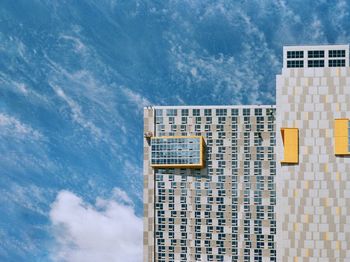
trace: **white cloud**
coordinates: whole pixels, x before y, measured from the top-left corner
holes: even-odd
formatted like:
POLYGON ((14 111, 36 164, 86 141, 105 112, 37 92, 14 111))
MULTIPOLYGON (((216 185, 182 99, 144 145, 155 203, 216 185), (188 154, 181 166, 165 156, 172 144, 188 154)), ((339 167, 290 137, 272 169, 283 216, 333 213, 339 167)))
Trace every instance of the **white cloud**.
POLYGON ((312 22, 310 26, 310 29, 313 33, 311 37, 312 40, 316 43, 328 42, 327 41, 325 34, 322 22, 318 17, 317 15, 314 15, 312 19, 312 22))
POLYGON ((96 138, 101 138, 102 134, 102 131, 95 124, 90 121, 86 119, 79 104, 67 95, 65 93, 59 86, 52 84, 51 85, 56 94, 64 100, 68 105, 71 110, 72 114, 72 118, 79 124, 83 127, 89 130, 95 137, 96 138))
POLYGON ((31 127, 23 123, 19 120, 12 116, 2 113, 0 113, 0 136, 11 136, 19 139, 28 138, 34 139, 37 140, 43 138, 42 134, 39 131, 35 130, 31 127))
POLYGON ((67 41, 71 41, 73 43, 75 51, 78 53, 83 53, 84 55, 87 50, 87 48, 83 42, 77 37, 70 35, 66 35, 62 34, 61 33, 60 38, 65 40, 67 41))
POLYGON ((132 103, 136 105, 139 111, 143 110, 144 107, 147 106, 151 105, 151 102, 146 98, 142 96, 138 93, 126 87, 122 87, 121 89, 124 94, 128 100, 132 103))
POLYGON ((54 227, 54 234, 57 244, 53 251, 52 257, 54 261, 77 262, 93 262, 97 261, 124 262, 135 262, 142 261, 142 219, 135 215, 132 202, 125 192, 119 189, 115 189, 113 193, 114 199, 107 199, 97 198, 95 206, 87 204, 78 196, 68 191, 61 191, 52 205, 50 213, 50 218, 54 227))

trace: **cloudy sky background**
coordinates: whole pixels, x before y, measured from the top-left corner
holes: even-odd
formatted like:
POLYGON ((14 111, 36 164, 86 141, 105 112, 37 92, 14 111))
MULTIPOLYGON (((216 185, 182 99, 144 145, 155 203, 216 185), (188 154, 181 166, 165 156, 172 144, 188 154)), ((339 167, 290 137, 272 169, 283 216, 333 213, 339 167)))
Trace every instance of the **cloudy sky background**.
POLYGON ((142 261, 142 108, 147 105, 218 104, 274 104, 275 75, 280 72, 281 65, 282 45, 350 43, 349 6, 346 1, 207 1, 94 0, 78 1, 50 0, 15 1, 3 0, 0 5, 0 206, 2 214, 0 218, 0 261, 142 261))

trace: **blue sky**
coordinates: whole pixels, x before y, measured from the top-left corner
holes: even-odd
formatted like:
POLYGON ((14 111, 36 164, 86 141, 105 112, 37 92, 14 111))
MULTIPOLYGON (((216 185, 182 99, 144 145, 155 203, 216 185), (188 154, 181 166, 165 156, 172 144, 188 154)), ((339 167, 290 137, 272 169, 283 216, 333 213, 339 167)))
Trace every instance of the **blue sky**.
POLYGON ((281 70, 282 45, 349 43, 349 4, 345 1, 153 1, 88 0, 84 1, 34 0, 11 1, 5 0, 0 3, 0 186, 1 193, 0 207, 4 215, 0 217, 0 261, 90 261, 102 260, 119 261, 124 255, 132 261, 140 261, 142 233, 142 107, 149 105, 217 104, 274 104, 275 76, 281 70))

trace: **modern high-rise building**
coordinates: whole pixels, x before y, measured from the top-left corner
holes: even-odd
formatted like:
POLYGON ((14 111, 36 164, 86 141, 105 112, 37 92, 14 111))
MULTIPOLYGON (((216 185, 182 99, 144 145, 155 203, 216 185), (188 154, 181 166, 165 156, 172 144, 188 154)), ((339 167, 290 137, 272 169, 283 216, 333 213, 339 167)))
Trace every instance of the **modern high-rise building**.
POLYGON ((348 45, 283 47, 283 72, 276 77, 276 106, 164 106, 148 107, 144 109, 144 261, 294 261, 350 261, 350 190, 350 140, 350 73, 348 45))
POLYGON ((297 46, 283 47, 283 67, 281 75, 277 75, 276 83, 277 87, 276 98, 277 178, 276 182, 277 194, 277 261, 350 261, 350 148, 349 144, 350 92, 349 45, 331 45, 329 46, 297 46))
POLYGON ((181 107, 154 107, 145 109, 145 176, 145 206, 144 261, 276 261, 275 239, 276 229, 275 209, 276 201, 275 178, 276 173, 275 148, 275 106, 183 106, 181 107))

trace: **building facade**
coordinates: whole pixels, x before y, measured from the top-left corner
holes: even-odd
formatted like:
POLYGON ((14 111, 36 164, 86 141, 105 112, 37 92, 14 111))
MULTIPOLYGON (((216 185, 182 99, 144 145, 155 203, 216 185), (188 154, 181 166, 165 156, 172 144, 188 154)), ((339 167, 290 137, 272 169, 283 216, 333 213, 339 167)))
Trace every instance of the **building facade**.
POLYGON ((350 74, 348 45, 290 46, 283 48, 283 70, 276 78, 276 106, 199 106, 149 107, 144 109, 144 261, 274 261, 291 262, 350 261, 350 168, 350 74))
POLYGON ((350 261, 350 164, 349 151, 350 86, 349 45, 334 45, 330 46, 301 46, 283 47, 283 67, 281 75, 277 75, 276 82, 277 89, 276 93, 277 159, 277 236, 277 253, 278 261, 350 261), (292 137, 287 134, 282 135, 281 130, 295 130, 296 135, 292 137), (296 161, 282 162, 286 158, 290 160, 293 156, 296 161), (298 145, 293 148, 287 144, 298 145))
POLYGON ((144 261, 276 261, 275 238, 276 230, 275 207, 276 201, 275 178, 276 173, 275 148, 275 106, 197 106, 185 107, 154 107, 145 109, 145 144, 144 173, 145 178, 144 233, 144 261))

